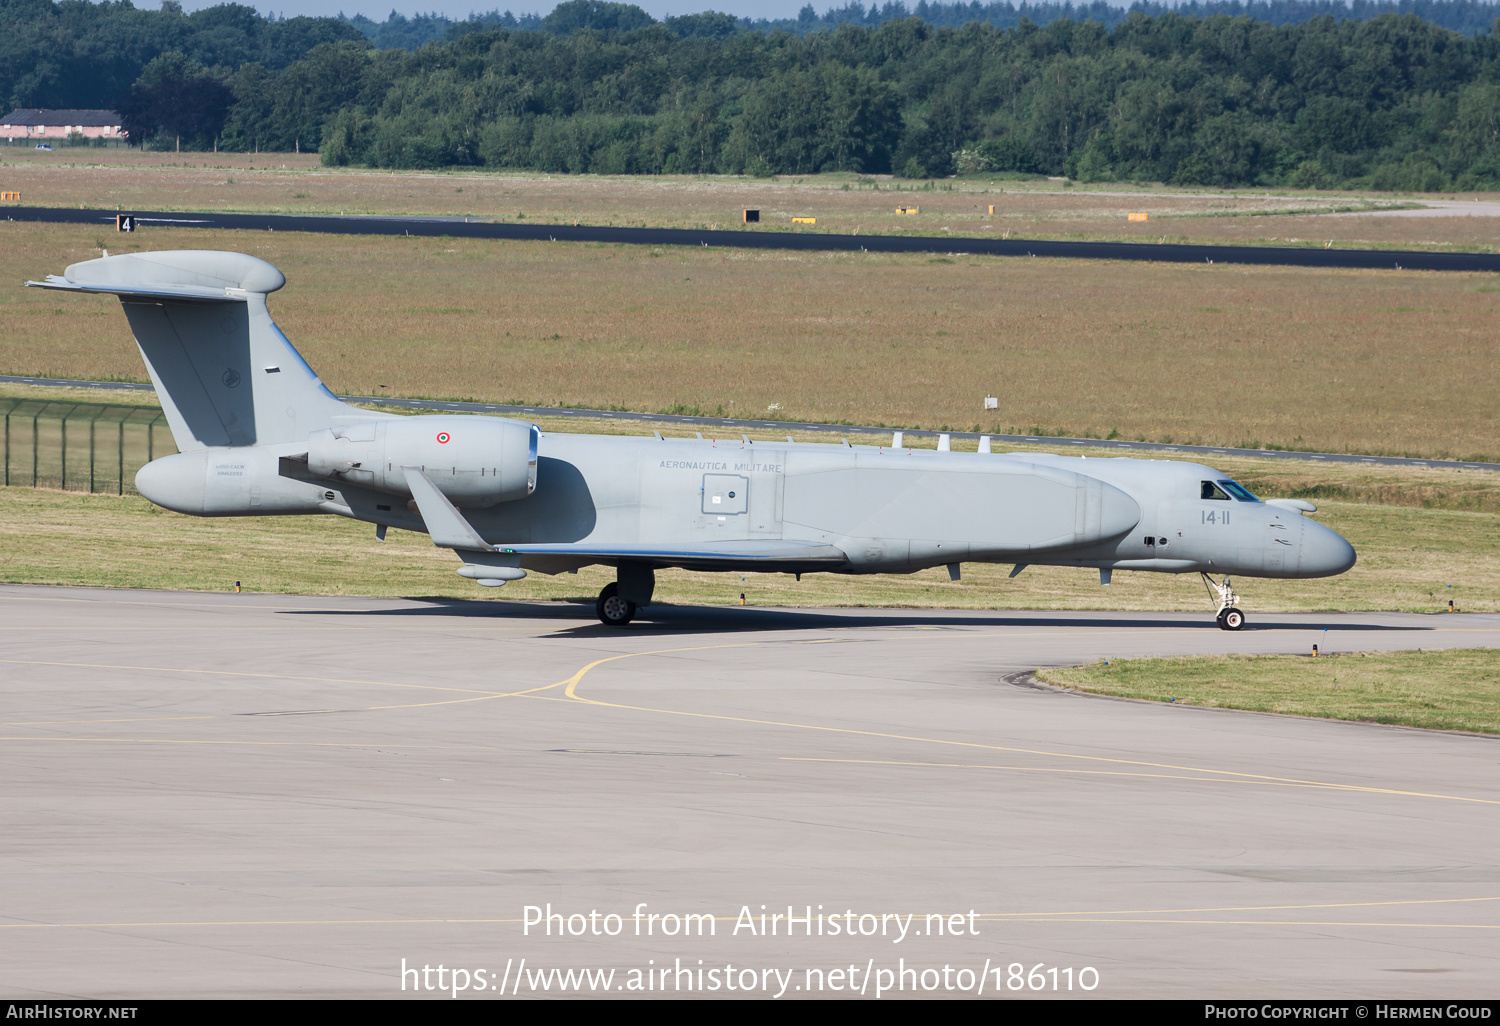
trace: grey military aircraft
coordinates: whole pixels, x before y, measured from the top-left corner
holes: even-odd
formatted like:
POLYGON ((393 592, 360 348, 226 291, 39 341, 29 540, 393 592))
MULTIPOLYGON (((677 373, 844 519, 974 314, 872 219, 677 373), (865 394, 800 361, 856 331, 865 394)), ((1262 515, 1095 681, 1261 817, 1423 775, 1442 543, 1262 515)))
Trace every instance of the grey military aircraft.
POLYGON ((468 415, 401 416, 350 407, 330 392, 270 318, 266 297, 286 283, 281 271, 256 257, 228 252, 176 251, 102 257, 76 264, 29 286, 119 296, 180 452, 142 466, 134 481, 141 494, 166 509, 198 516, 334 514, 374 524, 377 539, 392 527, 425 533, 459 558, 458 575, 495 587, 536 572, 556 574, 598 564, 618 569, 595 605, 602 623, 624 627, 653 597, 656 569, 854 574, 905 573, 944 565, 956 581, 964 562, 1012 563, 1012 578, 1029 565, 1092 567, 1106 586, 1114 570, 1201 574, 1223 629, 1239 630, 1245 619, 1229 577, 1310 578, 1340 574, 1355 564, 1355 551, 1343 537, 1306 517, 1315 507, 1299 500, 1261 500, 1218 470, 1187 462, 990 452, 987 438, 974 453, 908 449, 897 435, 889 446, 709 439, 552 434, 522 420, 468 415))

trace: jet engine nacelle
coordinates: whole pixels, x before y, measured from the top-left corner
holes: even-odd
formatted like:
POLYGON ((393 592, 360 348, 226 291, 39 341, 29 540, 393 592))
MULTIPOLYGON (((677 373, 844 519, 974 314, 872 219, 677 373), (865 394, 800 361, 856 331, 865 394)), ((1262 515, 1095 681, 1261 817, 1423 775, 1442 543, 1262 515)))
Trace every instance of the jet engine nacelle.
POLYGON ((417 466, 456 505, 480 507, 523 498, 535 491, 539 429, 528 422, 493 417, 433 415, 341 425, 309 436, 308 470, 315 475, 410 497, 403 466, 417 466))

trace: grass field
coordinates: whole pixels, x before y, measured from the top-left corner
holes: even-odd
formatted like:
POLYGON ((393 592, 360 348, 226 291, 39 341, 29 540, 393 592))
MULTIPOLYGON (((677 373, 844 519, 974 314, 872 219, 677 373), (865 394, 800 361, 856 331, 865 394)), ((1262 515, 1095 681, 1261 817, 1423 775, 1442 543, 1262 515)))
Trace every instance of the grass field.
MULTIPOLYGON (((0 582, 223 591, 239 579, 249 590, 282 593, 488 597, 511 599, 592 598, 613 576, 613 569, 597 568, 555 578, 535 574, 495 595, 453 575, 458 562, 423 535, 393 531, 379 544, 369 526, 329 516, 203 520, 165 512, 138 498, 14 488, 0 490, 0 582)), ((1359 564, 1345 576, 1313 581, 1237 580, 1250 616, 1277 611, 1407 610, 1441 612, 1451 599, 1463 611, 1500 611, 1500 514, 1337 502, 1323 502, 1317 519, 1348 537, 1359 552, 1359 564)), ((741 593, 751 605, 1154 610, 1213 610, 1197 576, 1119 572, 1110 588, 1099 587, 1097 570, 1035 567, 1010 580, 1007 567, 968 564, 962 582, 951 582, 942 568, 907 576, 880 577, 743 575, 666 571, 659 576, 658 598, 671 603, 737 604, 741 593)))
MULTIPOLYGON (((284 269, 290 284, 271 299, 277 320, 333 389, 344 392, 932 428, 1058 434, 1475 459, 1500 459, 1500 405, 1496 401, 1500 286, 1484 275, 856 254, 794 253, 150 229, 129 238, 73 227, 0 222, 0 279, 16 283, 98 255, 101 249, 227 248, 253 253, 284 269), (999 414, 981 409, 986 392, 1000 397, 999 414)), ((11 288, 0 291, 0 373, 143 381, 144 369, 115 302, 11 288)))
MULTIPOLYGON (((1402 205, 1408 196, 1254 190, 1183 189, 1126 184, 1070 185, 1048 180, 965 179, 925 182, 845 174, 771 178, 671 176, 598 177, 486 171, 391 172, 320 168, 316 154, 178 154, 63 147, 52 153, 0 146, 0 187, 19 191, 26 205, 137 209, 373 214, 456 215, 499 220, 755 230, 786 230, 997 237, 1448 249, 1495 251, 1500 220, 1490 217, 1418 218, 1328 214, 1402 205), (740 214, 747 207, 760 210, 759 226, 745 226, 740 214), (811 229, 792 225, 794 215, 818 218, 811 229), (1149 214, 1145 223, 1127 221, 1129 211, 1149 214), (917 207, 917 215, 897 215, 896 207, 917 207)), ((1427 198, 1494 200, 1494 196, 1444 194, 1427 198)))
POLYGON ((1040 670, 1037 676, 1046 683, 1097 693, 1150 700, 1441 729, 1500 733, 1500 649, 1461 649, 1426 652, 1350 653, 1317 658, 1290 656, 1240 656, 1115 660, 1078 667, 1040 670))

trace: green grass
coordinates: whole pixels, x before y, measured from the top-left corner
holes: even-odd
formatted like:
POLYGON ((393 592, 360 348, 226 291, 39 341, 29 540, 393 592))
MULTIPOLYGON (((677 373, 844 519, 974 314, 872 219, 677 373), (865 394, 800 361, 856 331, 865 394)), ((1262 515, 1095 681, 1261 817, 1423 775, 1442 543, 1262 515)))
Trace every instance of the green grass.
MULTIPOLYGON (((384 543, 375 541, 373 526, 332 516, 241 518, 194 518, 163 511, 140 498, 23 488, 0 489, 0 583, 228 591, 237 579, 250 591, 274 593, 419 596, 539 600, 592 599, 615 572, 604 567, 556 577, 534 574, 497 592, 455 576, 458 560, 422 535, 392 529, 384 543)), ((1235 580, 1251 620, 1263 613, 1297 611, 1402 610, 1438 612, 1451 597, 1462 611, 1500 611, 1500 515, 1328 502, 1318 518, 1348 537, 1360 552, 1360 564, 1341 577, 1309 581, 1235 580)), ((987 609, 1180 610, 1211 615, 1212 607, 1197 576, 1116 571, 1112 587, 1102 588, 1093 569, 1033 567, 1009 580, 1009 567, 968 563, 959 582, 951 582, 942 568, 906 575, 855 577, 839 575, 721 574, 668 570, 657 575, 659 602, 732 606, 743 592, 748 605, 815 607, 850 606, 987 609)))
POLYGON ((1424 652, 1354 653, 1318 656, 1231 656, 1114 660, 1077 667, 1038 671, 1038 678, 1049 684, 1090 692, 1148 700, 1437 729, 1500 733, 1500 649, 1456 649, 1424 652))
MULTIPOLYGON (((556 579, 535 575, 494 594, 451 575, 456 562, 420 536, 394 530, 384 545, 374 542, 371 527, 333 517, 197 519, 164 512, 138 499, 0 488, 0 579, 6 582, 214 590, 241 580, 252 590, 282 593, 463 596, 542 600, 596 595, 613 571, 596 569, 556 579)), ((1349 538, 1360 555, 1355 569, 1340 577, 1311 581, 1237 580, 1251 618, 1266 612, 1380 610, 1441 611, 1450 599, 1467 611, 1500 611, 1500 475, 1481 471, 1222 457, 1213 462, 1263 496, 1315 498, 1319 520, 1349 538)), ((744 593, 748 605, 1153 610, 1203 611, 1210 607, 1197 577, 1119 571, 1106 589, 1090 569, 1033 567, 1012 581, 1007 567, 967 564, 962 582, 951 582, 942 568, 905 576, 808 575, 800 583, 785 575, 663 572, 658 595, 666 602, 732 604, 744 593)), ((538 418, 544 430, 574 433, 692 435, 682 425, 597 419, 538 418)), ((118 401, 121 393, 0 384, 0 396, 85 402, 118 401)), ((799 441, 829 442, 829 435, 786 428, 752 433, 758 439, 789 433, 799 441)), ((1112 456, 1113 451, 1069 447, 1069 455, 1112 456)), ((158 431, 158 454, 171 450, 168 437, 158 431)), ((134 401, 150 403, 154 393, 126 393, 134 401)), ((954 448, 973 450, 974 441, 958 441, 954 448)), ((931 449, 934 439, 909 440, 931 449)))

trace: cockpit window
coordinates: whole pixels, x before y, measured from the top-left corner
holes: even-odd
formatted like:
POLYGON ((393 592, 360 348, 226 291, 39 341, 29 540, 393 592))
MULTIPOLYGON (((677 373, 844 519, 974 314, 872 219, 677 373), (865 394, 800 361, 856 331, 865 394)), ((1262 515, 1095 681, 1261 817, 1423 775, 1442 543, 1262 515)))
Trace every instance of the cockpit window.
POLYGON ((1251 502, 1259 502, 1259 499, 1242 486, 1231 480, 1221 480, 1216 483, 1236 499, 1240 501, 1251 502))
POLYGON ((1201 499, 1208 500, 1219 500, 1228 501, 1230 497, 1212 481, 1201 481, 1201 499))

